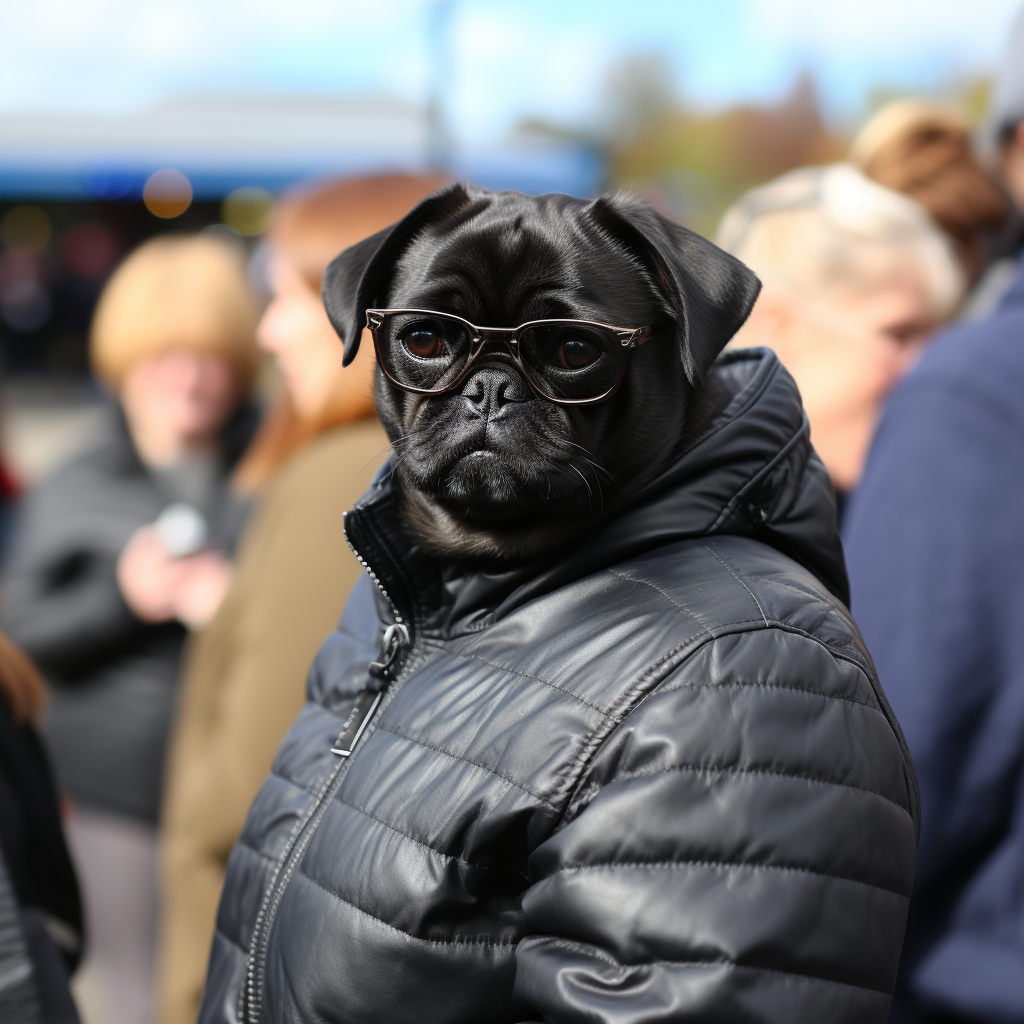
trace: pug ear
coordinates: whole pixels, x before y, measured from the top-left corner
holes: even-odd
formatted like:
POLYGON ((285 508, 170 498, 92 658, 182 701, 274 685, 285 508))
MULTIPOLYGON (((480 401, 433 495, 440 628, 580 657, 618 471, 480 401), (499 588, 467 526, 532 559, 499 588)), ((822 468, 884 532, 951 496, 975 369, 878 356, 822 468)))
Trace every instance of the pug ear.
POLYGON ((367 308, 373 308, 385 296, 395 264, 408 245, 424 227, 464 208, 470 202, 470 193, 464 185, 457 183, 442 189, 423 200, 402 220, 346 249, 329 264, 323 276, 322 296, 329 319, 344 343, 343 366, 350 365, 358 350, 367 308))
POLYGON ((596 198, 589 208, 592 217, 603 230, 624 244, 644 265, 667 300, 673 316, 680 326, 680 355, 687 378, 694 387, 699 386, 709 368, 726 344, 747 319, 761 287, 760 281, 748 267, 707 240, 657 212, 650 204, 636 196, 621 194, 596 198))

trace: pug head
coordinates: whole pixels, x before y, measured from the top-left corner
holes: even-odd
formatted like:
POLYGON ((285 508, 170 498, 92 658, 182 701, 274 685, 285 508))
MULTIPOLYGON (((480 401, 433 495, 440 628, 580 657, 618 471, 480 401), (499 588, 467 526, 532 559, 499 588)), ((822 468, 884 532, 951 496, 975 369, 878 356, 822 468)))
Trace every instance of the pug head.
MULTIPOLYGON (((546 397, 544 380, 518 360, 498 336, 487 336, 457 386, 440 394, 414 394, 393 381, 406 365, 426 366, 449 351, 445 322, 407 316, 407 331, 389 327, 386 340, 391 378, 378 367, 374 402, 394 447, 394 474, 410 529, 429 550, 449 555, 518 558, 534 555, 588 529, 662 469, 685 447, 705 376, 712 362, 749 314, 760 284, 745 266, 704 239, 660 215, 648 203, 629 195, 603 196, 590 202, 562 195, 533 197, 511 192, 496 193, 455 184, 426 199, 402 221, 344 251, 329 265, 322 288, 327 311, 345 346, 345 363, 355 357, 368 309, 410 309, 449 314, 482 328, 513 328, 538 320, 579 320, 633 330, 654 325, 653 335, 626 351, 624 372, 615 393, 593 404, 558 404, 546 397)), ((552 374, 582 381, 595 357, 585 338, 568 327, 550 340, 552 374)))

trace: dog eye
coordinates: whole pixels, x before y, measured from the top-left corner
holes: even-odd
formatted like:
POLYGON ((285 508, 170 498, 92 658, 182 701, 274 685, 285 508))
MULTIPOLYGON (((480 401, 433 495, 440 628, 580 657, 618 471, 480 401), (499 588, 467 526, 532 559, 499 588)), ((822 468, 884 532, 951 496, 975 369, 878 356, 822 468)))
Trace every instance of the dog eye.
POLYGON ((598 348, 589 342, 579 339, 567 339, 559 344, 557 351, 558 361, 562 367, 571 370, 583 369, 596 361, 600 355, 598 348))
POLYGON ((443 350, 443 343, 439 334, 434 330, 422 328, 415 328, 404 335, 402 339, 402 343, 409 353, 415 357, 422 359, 430 359, 439 357, 443 350))

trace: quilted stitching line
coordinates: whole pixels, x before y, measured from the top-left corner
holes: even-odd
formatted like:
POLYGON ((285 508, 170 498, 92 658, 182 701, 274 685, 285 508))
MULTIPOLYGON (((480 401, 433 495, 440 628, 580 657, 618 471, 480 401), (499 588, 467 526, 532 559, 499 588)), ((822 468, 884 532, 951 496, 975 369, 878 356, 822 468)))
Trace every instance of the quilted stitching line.
MULTIPOLYGON (((447 853, 435 847, 350 801, 343 798, 340 793, 335 796, 336 801, 358 813, 372 820, 430 852, 434 853, 445 860, 458 862, 471 870, 488 870, 488 865, 474 863, 456 855, 447 853)), ((277 859, 266 853, 244 839, 240 838, 238 844, 265 860, 273 862, 277 859)), ((315 792, 296 783, 292 784, 300 790, 314 796, 315 792)))
POLYGON ((586 871, 624 868, 629 869, 677 869, 695 867, 705 867, 743 870, 750 872, 766 871, 803 874, 818 878, 863 886, 893 896, 904 902, 909 902, 909 897, 886 887, 862 880, 820 871, 798 866, 735 862, 706 859, 689 859, 677 861, 661 861, 605 862, 590 864, 570 864, 558 869, 558 873, 574 872, 581 873, 586 871))
MULTIPOLYGON (((856 649, 847 642, 841 650, 826 643, 825 645, 834 658, 850 663, 861 670, 865 675, 870 674, 867 665, 856 649)), ((820 596, 810 589, 805 590, 780 578, 774 574, 763 576, 774 585, 787 589, 805 598, 812 597, 820 601, 820 596)), ((850 621, 848 617, 844 617, 838 609, 834 607, 829 612, 829 618, 838 618, 848 629, 850 621)), ((788 626, 789 630, 795 633, 806 636, 820 644, 823 640, 813 634, 793 626, 788 626)))
POLYGON ((452 656, 475 661, 501 671, 537 682, 567 695, 589 707, 606 717, 610 717, 610 713, 585 698, 574 692, 538 676, 507 666, 501 665, 474 654, 462 651, 452 651, 447 653, 452 656))
POLYGON ((702 542, 701 546, 720 562, 749 595, 760 613, 766 627, 770 625, 765 613, 756 596, 746 583, 735 571, 713 548, 702 542))
POLYGON ((338 794, 335 799, 340 803, 345 806, 403 837, 424 849, 437 855, 447 861, 453 861, 461 864, 470 869, 487 869, 484 865, 474 864, 461 857, 441 851, 422 840, 401 829, 389 822, 343 798, 338 794))
MULTIPOLYGON (((644 700, 651 696, 667 675, 676 667, 674 663, 680 654, 688 650, 695 640, 703 636, 707 637, 699 647, 718 638, 719 634, 703 628, 686 638, 640 672, 632 683, 622 691, 616 703, 612 716, 604 723, 605 729, 600 725, 591 730, 583 740, 580 751, 566 767, 562 774, 567 780, 572 779, 566 798, 559 812, 562 818, 570 806, 587 765, 600 747, 644 700), (650 688, 642 692, 649 683, 650 688)), ((720 624, 716 629, 725 631, 728 627, 756 623, 760 624, 760 620, 737 620, 733 622, 720 624)))
POLYGON ((734 680, 713 683, 678 681, 652 691, 651 697, 661 696, 685 688, 699 690, 723 689, 732 687, 754 689, 792 691, 828 701, 838 701, 863 707, 880 714, 880 710, 867 702, 844 696, 824 693, 803 687, 777 683, 746 682, 734 680))
MULTIPOLYGON (((364 814, 371 820, 389 829, 397 835, 438 856, 443 860, 452 860, 474 871, 484 871, 492 869, 492 865, 486 864, 475 864, 464 857, 458 857, 453 853, 446 853, 403 830, 396 825, 379 817, 362 807, 358 807, 349 800, 344 800, 340 795, 334 798, 338 803, 350 808, 360 814, 364 814)), ((522 874, 521 870, 515 873, 522 874)), ((523 874, 523 879, 528 878, 523 874)))
POLYGON ((414 941, 435 946, 449 946, 513 948, 518 944, 518 940, 513 942, 501 942, 482 938, 478 939, 464 938, 430 939, 417 936, 388 922, 364 909, 303 871, 300 866, 298 873, 312 885, 350 907, 357 912, 387 929, 414 941))
POLYGON ((485 765, 454 753, 446 749, 429 744, 417 738, 387 727, 381 724, 376 731, 389 733, 421 747, 465 763, 478 768, 497 778, 501 779, 510 786, 523 792, 555 811, 560 810, 552 802, 529 789, 525 786, 485 765))
MULTIPOLYGON (((870 679, 867 669, 864 663, 846 651, 835 649, 810 632, 777 619, 767 620, 757 618, 737 620, 716 624, 714 630, 709 633, 707 642, 723 638, 736 633, 731 627, 754 624, 769 629, 775 629, 801 637, 821 647, 834 659, 849 663, 859 670, 870 679)), ((668 662, 702 635, 702 631, 692 635, 666 653, 646 669, 638 678, 637 683, 645 681, 648 677, 655 674, 668 662)), ((865 704, 875 710, 880 710, 872 705, 865 704)), ((813 693, 818 691, 807 691, 813 693)))
MULTIPOLYGON (((824 648, 833 659, 846 662, 858 669, 870 680, 870 672, 867 664, 855 649, 851 651, 849 648, 839 649, 828 644, 815 634, 792 624, 774 618, 766 623, 767 627, 781 630, 804 638, 824 648)), ((723 628, 742 623, 727 623, 718 628, 723 628)), ((754 622, 762 622, 756 619, 745 621, 754 622)), ((721 634, 716 634, 716 640, 721 634)))
POLYGON ((706 634, 708 638, 705 643, 720 639, 727 635, 726 630, 734 626, 755 624, 762 625, 762 619, 744 619, 718 624, 713 631, 705 627, 688 637, 646 668, 637 678, 637 684, 645 682, 658 673, 681 652, 691 645, 696 639, 706 634))
POLYGON ((639 770, 621 773, 605 784, 611 785, 620 780, 635 778, 648 778, 673 772, 691 772, 695 774, 725 774, 741 776, 753 776, 760 775, 801 781, 824 786, 837 787, 871 795, 888 802, 909 816, 907 809, 891 798, 880 792, 869 788, 803 774, 759 768, 743 768, 708 765, 682 764, 651 770, 639 770))
MULTIPOLYGON (((821 594, 811 588, 804 589, 781 578, 781 574, 772 572, 771 574, 764 574, 762 578, 770 581, 773 585, 788 589, 804 598, 810 598, 816 603, 821 604, 825 603, 822 598, 821 594)), ((833 615, 835 611, 834 608, 830 610, 833 615)))
POLYGON ((638 575, 631 575, 620 570, 609 569, 610 574, 634 583, 643 584, 653 589, 660 594, 674 606, 685 612, 701 626, 703 631, 713 638, 714 634, 702 619, 697 615, 682 601, 672 597, 669 593, 649 579, 638 575))

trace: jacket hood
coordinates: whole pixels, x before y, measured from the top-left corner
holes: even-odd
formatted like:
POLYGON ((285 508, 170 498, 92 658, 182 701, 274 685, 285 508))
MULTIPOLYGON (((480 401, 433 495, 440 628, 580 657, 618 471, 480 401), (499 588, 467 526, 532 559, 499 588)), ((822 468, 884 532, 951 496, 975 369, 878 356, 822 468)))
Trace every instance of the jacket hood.
POLYGON ((724 354, 711 369, 729 396, 704 433, 670 467, 636 493, 629 502, 554 561, 549 554, 521 564, 446 562, 425 553, 408 536, 400 520, 389 464, 344 522, 349 540, 402 612, 413 614, 427 629, 447 636, 485 628, 527 602, 581 578, 652 549, 695 537, 729 534, 753 537, 775 548, 810 570, 844 605, 849 603, 848 584, 838 530, 835 496, 825 468, 810 446, 808 423, 795 382, 769 349, 746 349, 724 354))

